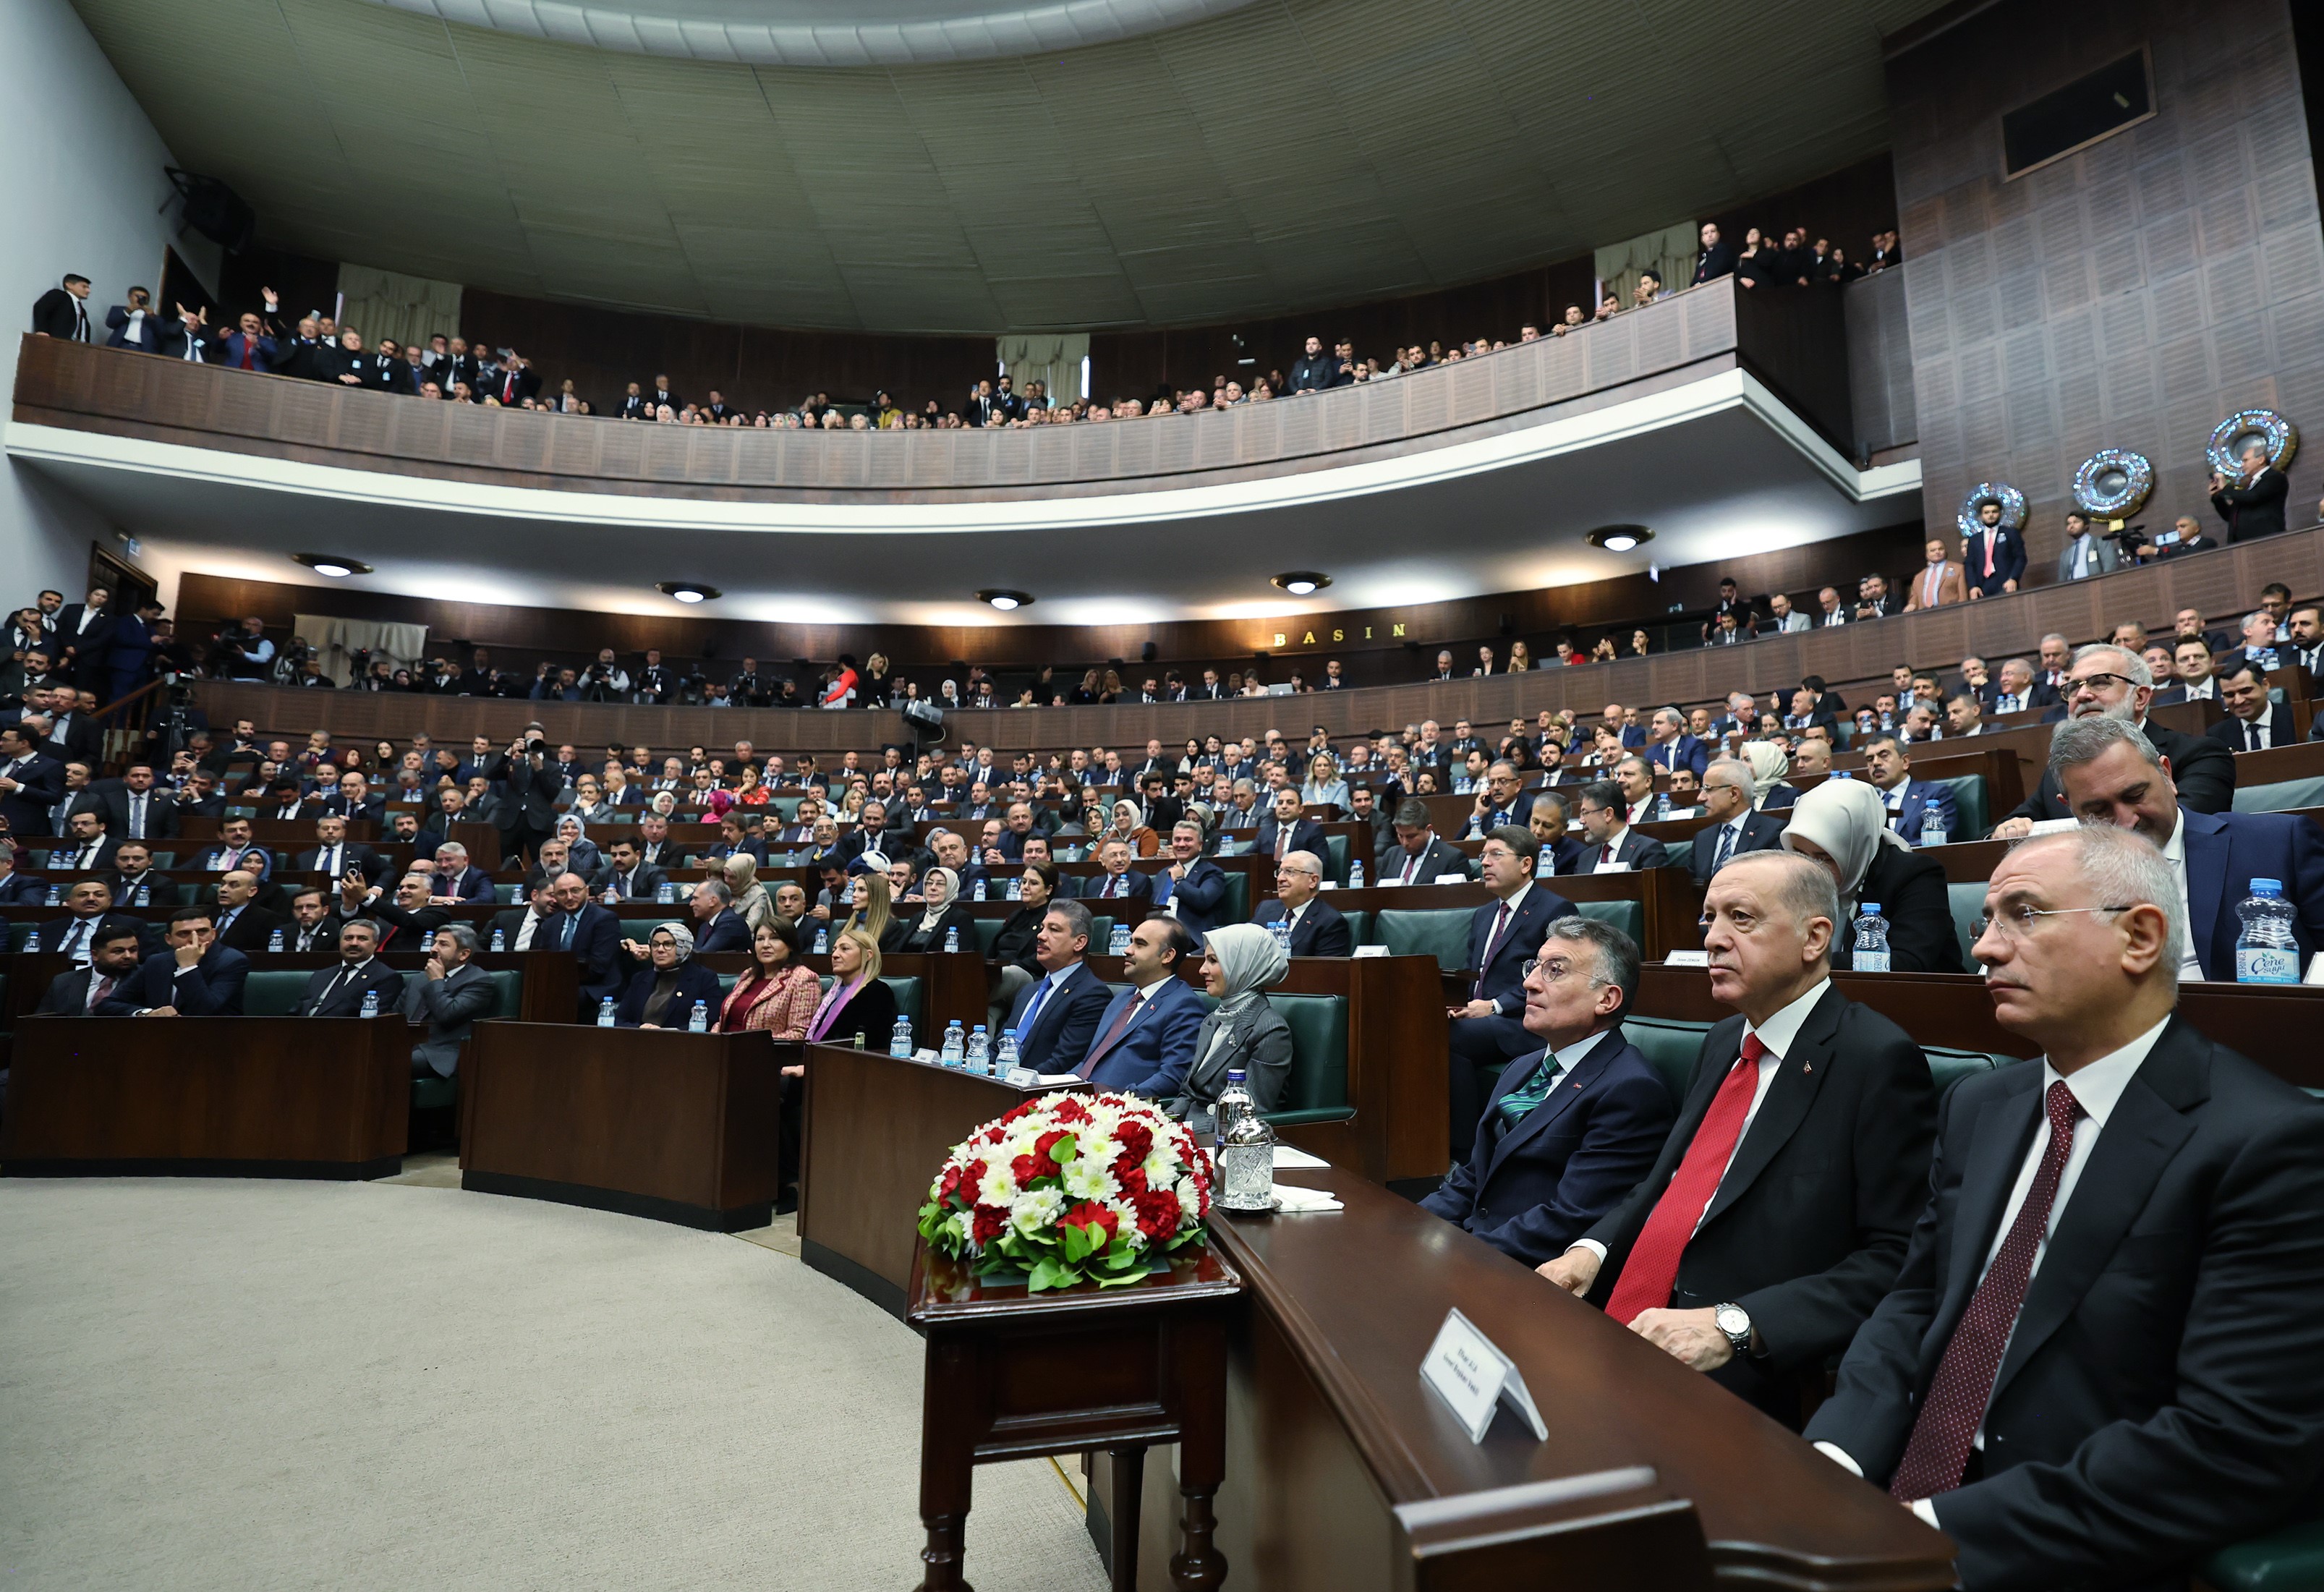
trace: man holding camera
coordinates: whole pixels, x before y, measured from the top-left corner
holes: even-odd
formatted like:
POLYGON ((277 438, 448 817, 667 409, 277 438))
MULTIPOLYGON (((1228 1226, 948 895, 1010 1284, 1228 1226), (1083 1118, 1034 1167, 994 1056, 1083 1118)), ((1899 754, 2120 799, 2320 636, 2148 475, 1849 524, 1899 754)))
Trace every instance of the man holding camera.
POLYGON ((553 839, 558 817, 557 802, 562 789, 562 779, 550 759, 542 730, 531 725, 491 768, 487 776, 504 789, 506 798, 495 820, 503 835, 503 855, 538 854, 540 846, 553 839))

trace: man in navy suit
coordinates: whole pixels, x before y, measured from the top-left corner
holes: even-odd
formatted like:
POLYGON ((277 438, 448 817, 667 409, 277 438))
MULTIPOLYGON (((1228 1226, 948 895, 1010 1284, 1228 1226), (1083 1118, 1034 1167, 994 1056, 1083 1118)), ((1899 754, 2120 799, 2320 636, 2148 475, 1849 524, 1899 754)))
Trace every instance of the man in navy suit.
POLYGON ((2241 456, 2242 474, 2231 479, 2215 473, 2211 478, 2213 506, 2228 526, 2227 541, 2231 544, 2283 531, 2286 523, 2285 508, 2289 488, 2288 476, 2270 464, 2266 445, 2255 441, 2246 446, 2241 456))
POLYGON ((1628 805, 1621 787, 1610 780, 1599 780, 1584 785, 1577 795, 1577 809, 1584 836, 1584 852, 1576 872, 1637 871, 1667 865, 1667 851, 1663 842, 1639 833, 1627 823, 1628 805))
POLYGON ((311 975, 292 1015, 306 1017, 359 1017, 365 994, 377 991, 380 1013, 393 1013, 399 1008, 403 992, 403 976, 376 958, 381 932, 377 923, 368 918, 349 921, 340 928, 338 949, 342 961, 337 968, 318 969, 311 975))
POLYGON ((1914 845, 1920 842, 1927 810, 1933 805, 1940 813, 1947 841, 1960 841, 1958 811, 1950 787, 1937 782, 1912 779, 1909 775, 1910 759, 1897 736, 1883 732, 1865 741, 1866 778, 1880 793, 1887 809, 1887 825, 1914 845))
MULTIPOLYGON (((1429 808, 1424 800, 1407 797, 1396 807, 1392 827, 1396 842, 1387 849, 1380 861, 1379 882, 1384 885, 1429 885, 1446 874, 1459 874, 1464 883, 1471 876, 1469 861, 1463 853, 1434 834, 1429 808)), ((1322 844, 1319 838, 1314 852, 1321 855, 1322 844)))
POLYGON ((1545 1048, 1522 1054, 1505 1069, 1473 1132, 1473 1148, 1422 1205, 1526 1265, 1537 1266, 1557 1256, 1621 1201, 1653 1165, 1674 1121, 1674 1103, 1659 1076, 1619 1029, 1639 978, 1639 952, 1620 930, 1573 916, 1554 921, 1524 981, 1526 1029, 1545 1048))
POLYGON ((1489 765, 1481 787, 1477 792, 1475 805, 1463 834, 1463 839, 1480 839, 1496 828, 1512 824, 1524 824, 1527 819, 1524 809, 1522 779, 1515 766, 1503 759, 1489 765))
POLYGON ((1320 895, 1322 863, 1312 852, 1293 851, 1277 866, 1277 898, 1259 904, 1251 922, 1268 927, 1288 917, 1288 955, 1344 957, 1353 954, 1352 931, 1344 916, 1320 895))
POLYGON ((384 798, 371 796, 365 777, 359 772, 348 771, 340 777, 336 793, 324 798, 318 810, 318 816, 327 815, 376 824, 383 820, 384 798))
POLYGON ((119 621, 110 611, 113 594, 109 588, 97 585, 88 591, 85 603, 65 605, 59 612, 55 642, 60 649, 57 670, 80 688, 101 695, 109 683, 109 657, 119 621))
POLYGON ((200 870, 223 873, 238 870, 249 872, 262 880, 270 875, 272 859, 269 851, 254 843, 250 820, 241 817, 227 817, 221 821, 219 830, 221 844, 204 850, 196 865, 200 870))
POLYGON ((2270 750, 2296 744, 2303 738, 2290 704, 2271 700, 2267 682, 2258 665, 2247 659, 2237 659, 2219 680, 2219 696, 2229 715, 2210 726, 2208 735, 2236 751, 2270 750))
POLYGON ((471 864, 468 851, 463 843, 447 841, 437 845, 431 896, 436 901, 469 902, 492 902, 494 898, 493 884, 488 872, 471 864))
POLYGON ((1072 1068, 1086 1054, 1111 1000, 1111 992, 1085 962, 1093 925, 1092 914, 1079 900, 1057 900, 1049 906, 1035 936, 1034 960, 1045 975, 1019 990, 1006 1026, 1015 1034, 1021 1064, 1038 1072, 1054 1074, 1072 1068))
POLYGON ((688 902, 694 917, 695 952, 748 951, 752 944, 752 934, 742 916, 731 909, 732 893, 728 886, 717 880, 704 880, 695 885, 688 902))
MULTIPOLYGON (((1549 922, 1575 914, 1572 902, 1535 882, 1541 845, 1529 831, 1508 825, 1488 837, 1480 858, 1483 882, 1499 899, 1477 909, 1471 923, 1466 965, 1477 971, 1467 1002, 1446 1008, 1449 1023, 1451 1120, 1456 1142, 1473 1133, 1490 1088, 1511 1059, 1532 1049, 1536 1042, 1519 1020, 1526 1007, 1521 965, 1542 942, 1549 922)), ((1466 1152, 1467 1143, 1455 1143, 1457 1151, 1466 1152)))
POLYGON ((1179 1093, 1192 1060, 1196 1035, 1206 1014, 1203 1001, 1179 974, 1185 960, 1198 949, 1184 925, 1167 917, 1148 917, 1133 933, 1122 968, 1130 988, 1113 997, 1095 1027, 1094 1035, 1074 1072, 1101 1089, 1165 1100, 1179 1093))
POLYGON ((614 912, 589 900, 587 882, 577 873, 560 874, 550 886, 557 914, 539 926, 530 943, 532 949, 570 952, 579 962, 579 1004, 584 1021, 594 1021, 601 1000, 621 993, 626 970, 621 961, 619 921, 614 912))
POLYGON ((2168 762, 2136 728, 2112 719, 2085 718, 2061 724, 2053 733, 2049 766, 2075 817, 2137 830, 2155 843, 2183 877, 2188 911, 2186 943, 2180 948, 2181 979, 2232 981, 2236 976, 2236 943, 2242 926, 2235 908, 2251 895, 2252 879, 2275 879, 2294 911, 2293 933, 2302 967, 2324 943, 2324 844, 2308 820, 2288 814, 2200 813, 2181 806, 2168 762))
POLYGON ((57 975, 44 993, 36 1010, 46 1015, 94 1015, 121 982, 137 971, 145 944, 138 924, 121 919, 97 932, 87 964, 57 975))
POLYGON ((1296 787, 1286 785, 1275 792, 1270 811, 1259 823, 1253 850, 1278 860, 1290 851, 1308 851, 1321 855, 1326 850, 1323 830, 1314 820, 1303 816, 1300 793, 1296 787))
POLYGON ((2002 505, 1990 498, 1978 509, 1978 528, 1965 538, 1964 566, 1970 600, 2017 591, 2025 571, 2026 554, 2022 533, 2002 525, 2002 505))
POLYGON ((1087 881, 1083 898, 1093 900, 1148 902, 1152 897, 1152 882, 1148 876, 1130 868, 1132 852, 1127 842, 1117 839, 1106 842, 1099 847, 1098 858, 1102 872, 1087 881))
POLYGON ((1641 753, 1650 768, 1666 775, 1683 768, 1692 769, 1699 783, 1709 763, 1709 750, 1697 737, 1686 732, 1684 720, 1674 707, 1663 707, 1654 713, 1649 741, 1641 753))
POLYGON ((5 819, 8 832, 18 838, 52 833, 51 810, 64 796, 64 764, 39 751, 39 734, 17 722, 0 727, 0 819, 5 819))
POLYGON ((96 1008, 97 1015, 116 1016, 242 1015, 244 987, 249 972, 249 961, 240 952, 217 945, 212 909, 206 906, 189 906, 172 913, 164 937, 168 949, 147 959, 96 1008))
POLYGON ((1778 848, 1785 821, 1753 806, 1756 779, 1748 765, 1738 759, 1721 759, 1711 763, 1704 775, 1702 793, 1703 811, 1711 823, 1693 836, 1687 866, 1699 885, 1707 885, 1711 876, 1738 854, 1778 848))
POLYGON ((12 842, 0 840, 0 906, 37 905, 44 901, 47 881, 38 874, 18 871, 16 864, 21 853, 12 842))
POLYGON ((1570 875, 1582 870, 1586 849, 1571 832, 1570 804, 1565 795, 1549 789, 1536 794, 1527 807, 1527 826, 1543 846, 1543 861, 1547 874, 1570 875))
POLYGON ((1202 854, 1203 829, 1198 823, 1181 821, 1171 832, 1172 861, 1168 869, 1150 878, 1155 904, 1185 927, 1198 949, 1204 935, 1223 920, 1230 889, 1225 872, 1202 854))

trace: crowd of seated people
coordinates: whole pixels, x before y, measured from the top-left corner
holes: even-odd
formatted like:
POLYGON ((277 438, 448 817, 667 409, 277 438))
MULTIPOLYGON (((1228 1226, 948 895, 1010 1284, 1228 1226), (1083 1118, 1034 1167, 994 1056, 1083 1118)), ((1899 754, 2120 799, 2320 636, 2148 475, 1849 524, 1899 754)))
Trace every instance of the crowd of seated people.
MULTIPOLYGON (((1156 418, 1234 407, 1388 379, 1572 332, 1676 292, 1649 269, 1625 301, 1609 291, 1588 314, 1577 303, 1546 327, 1528 322, 1511 337, 1425 342, 1360 357, 1351 340, 1310 337, 1287 373, 1277 367, 1242 381, 1218 374, 1211 385, 1165 388, 1146 398, 1052 397, 1039 380, 1018 389, 1009 374, 980 381, 967 391, 908 407, 881 389, 867 401, 834 403, 827 391, 807 393, 792 408, 743 410, 715 388, 691 399, 674 390, 667 374, 629 382, 620 398, 583 396, 567 378, 551 392, 529 358, 486 338, 433 333, 425 343, 372 338, 319 309, 288 317, 272 289, 262 289, 263 307, 212 320, 208 305, 157 307, 148 288, 133 285, 97 326, 88 307, 93 283, 69 273, 35 302, 31 325, 34 333, 183 361, 277 374, 419 398, 678 425, 855 431, 1028 427, 1156 418)), ((1716 226, 1704 227, 1705 247, 1689 286, 1731 273, 1748 286, 1837 286, 1900 260, 1893 232, 1876 235, 1863 265, 1803 227, 1791 228, 1779 248, 1751 228, 1740 254, 1718 242, 1716 226)))

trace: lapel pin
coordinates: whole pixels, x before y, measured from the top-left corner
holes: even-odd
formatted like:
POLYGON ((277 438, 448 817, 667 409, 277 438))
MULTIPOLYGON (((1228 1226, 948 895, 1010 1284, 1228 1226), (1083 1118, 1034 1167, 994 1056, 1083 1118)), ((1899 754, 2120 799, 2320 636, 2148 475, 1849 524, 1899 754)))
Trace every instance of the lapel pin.
POLYGON ((1812 1064, 1803 1063, 1802 1070, 1803 1075, 1812 1072, 1812 1064))

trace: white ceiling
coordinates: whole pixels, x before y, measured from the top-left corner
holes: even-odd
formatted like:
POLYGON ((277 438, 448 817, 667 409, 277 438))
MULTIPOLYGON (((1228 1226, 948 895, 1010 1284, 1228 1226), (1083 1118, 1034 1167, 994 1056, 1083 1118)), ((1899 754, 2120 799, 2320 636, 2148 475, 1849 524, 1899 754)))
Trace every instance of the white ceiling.
MULTIPOLYGON (((663 54, 569 43, 443 21, 437 0, 73 0, 181 164, 230 181, 258 210, 262 240, 306 253, 508 291, 770 326, 954 333, 1217 323, 1434 290, 1563 259, 1837 169, 1880 149, 1887 138, 1878 36, 1933 8, 1937 0, 1757 0, 1747 9, 1659 0, 1267 0, 1111 43, 928 65, 780 66, 688 57, 685 34, 663 54)), ((747 1, 604 0, 599 10, 730 17, 747 1)), ((788 0, 752 10, 812 19, 841 0, 788 0)), ((493 0, 493 15, 519 30, 540 5, 493 0)))

